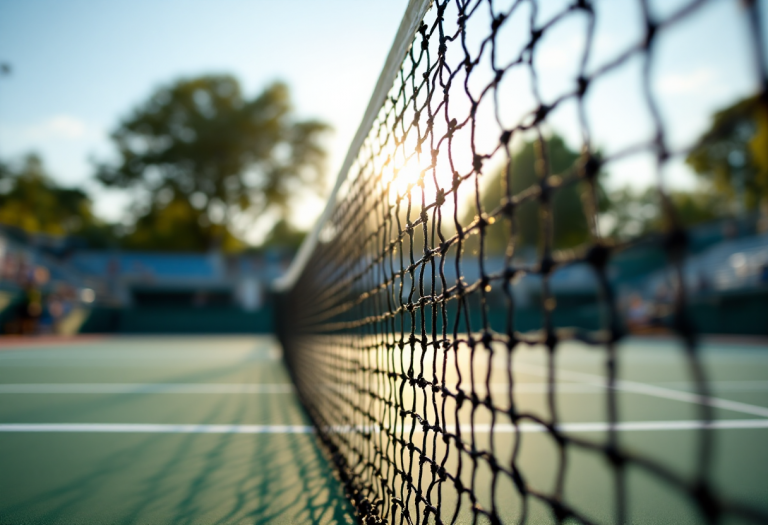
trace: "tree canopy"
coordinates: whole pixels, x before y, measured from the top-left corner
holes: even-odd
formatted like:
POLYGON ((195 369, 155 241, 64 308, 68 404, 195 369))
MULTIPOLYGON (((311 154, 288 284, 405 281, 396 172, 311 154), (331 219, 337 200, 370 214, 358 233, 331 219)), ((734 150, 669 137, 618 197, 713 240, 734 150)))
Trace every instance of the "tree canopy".
MULTIPOLYGON (((540 158, 546 156, 550 174, 563 175, 575 168, 581 157, 578 153, 570 149, 560 135, 554 134, 543 141, 526 141, 513 156, 508 170, 504 169, 494 172, 482 191, 481 202, 484 210, 491 211, 499 207, 505 194, 505 184, 509 185, 510 195, 516 195, 538 183, 539 179, 537 168, 540 158)), ((558 248, 574 247, 586 241, 589 237, 589 228, 584 211, 585 204, 582 193, 585 189, 584 184, 562 186, 553 192, 552 200, 553 220, 553 247, 558 248)), ((538 201, 529 201, 519 206, 515 211, 515 229, 518 245, 527 246, 538 246, 543 237, 539 230, 541 225, 540 215, 541 211, 538 201)), ((510 231, 508 221, 504 220, 487 229, 486 242, 487 249, 492 252, 503 252, 508 243, 510 231)), ((602 198, 600 204, 604 204, 602 198)))
POLYGON ((317 190, 321 185, 325 154, 322 139, 329 126, 316 120, 297 120, 294 116, 288 88, 285 84, 275 83, 253 98, 246 98, 237 79, 228 75, 209 75, 178 81, 158 89, 117 126, 111 136, 119 154, 117 162, 98 164, 97 179, 108 187, 140 189, 134 208, 136 222, 134 230, 126 239, 126 244, 149 249, 205 250, 212 247, 235 248, 243 244, 233 234, 233 219, 248 216, 255 219, 267 213, 284 218, 294 198, 307 189, 317 190))
POLYGON ((288 250, 297 251, 304 240, 306 236, 306 232, 297 229, 284 219, 280 219, 275 225, 267 238, 263 244, 264 247, 275 248, 280 248, 288 250))
POLYGON ((714 114, 711 126, 701 137, 686 159, 695 172, 714 185, 715 189, 737 201, 738 206, 748 210, 758 207, 768 199, 768 107, 757 95, 740 101, 714 114))
POLYGON ((47 173, 40 156, 30 154, 24 158, 18 166, 4 163, 0 167, 2 186, 0 190, 0 223, 21 229, 29 233, 57 236, 73 235, 84 238, 95 245, 102 245, 108 242, 111 235, 110 229, 95 217, 92 210, 92 201, 82 189, 61 187, 53 181, 47 173))
MULTIPOLYGON (((610 219, 610 235, 619 239, 628 239, 665 231, 670 227, 662 210, 661 197, 658 189, 652 186, 642 190, 634 190, 629 186, 610 193, 610 207, 606 214, 610 219)), ((667 192, 666 196, 673 208, 679 226, 690 227, 729 216, 727 201, 722 195, 708 186, 689 191, 675 190, 667 192)))

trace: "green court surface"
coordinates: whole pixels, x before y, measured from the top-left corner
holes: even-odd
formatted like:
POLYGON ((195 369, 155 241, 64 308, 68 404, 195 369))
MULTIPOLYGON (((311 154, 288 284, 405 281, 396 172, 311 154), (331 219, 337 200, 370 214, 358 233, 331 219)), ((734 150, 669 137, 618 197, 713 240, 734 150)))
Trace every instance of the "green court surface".
MULTIPOLYGON (((0 359, 0 524, 172 523, 353 523, 353 514, 299 404, 281 360, 279 345, 271 337, 126 337, 17 345, 1 342, 0 359)), ((633 340, 619 347, 620 379, 615 393, 618 404, 620 447, 663 463, 686 480, 697 472, 697 449, 702 433, 711 433, 715 445, 709 477, 718 493, 764 511, 768 505, 768 346, 704 343, 701 350, 713 391, 705 401, 696 396, 680 346, 668 341, 633 340), (716 425, 703 430, 701 402, 711 405, 716 425)), ((557 352, 557 412, 562 431, 598 442, 605 442, 607 396, 603 376, 604 351, 563 343, 557 352)), ((489 413, 462 406, 459 427, 474 422, 477 442, 503 460, 511 455, 516 438, 522 441, 518 465, 532 487, 549 492, 558 476, 559 457, 552 437, 531 426, 518 435, 505 421, 495 421, 499 434, 488 440, 489 413)), ((615 499, 613 473, 602 454, 569 449, 563 498, 594 521, 610 523, 615 499)), ((627 475, 629 523, 699 523, 685 491, 632 466, 627 475)), ((544 350, 523 347, 514 354, 516 409, 549 417, 544 350)), ((519 519, 520 497, 511 482, 488 485, 488 472, 473 473, 480 506, 493 490, 506 507, 499 512, 510 523, 519 519)), ((507 356, 496 351, 489 383, 495 400, 505 397, 507 356)), ((552 521, 550 512, 531 503, 529 518, 534 524, 552 521)), ((468 363, 456 365, 464 371, 461 388, 469 389, 468 363)), ((474 367, 475 380, 484 383, 485 369, 474 367)), ((445 383, 456 385, 458 377, 450 372, 445 383)), ((432 368, 428 357, 421 366, 432 368)))
MULTIPOLYGON (((274 341, 269 338, 137 338, 89 340, 78 344, 28 346, 0 351, 0 423, 52 423, 51 431, 0 432, 0 524, 166 523, 352 523, 351 510, 316 443, 314 435, 307 431, 309 424, 291 388, 274 341), (237 425, 252 433, 199 433, 203 426, 181 434, 175 425, 237 425), (67 427, 60 424, 160 424, 165 426, 114 433, 115 427, 67 427)), ((213 427, 213 431, 232 432, 232 428, 213 427)))

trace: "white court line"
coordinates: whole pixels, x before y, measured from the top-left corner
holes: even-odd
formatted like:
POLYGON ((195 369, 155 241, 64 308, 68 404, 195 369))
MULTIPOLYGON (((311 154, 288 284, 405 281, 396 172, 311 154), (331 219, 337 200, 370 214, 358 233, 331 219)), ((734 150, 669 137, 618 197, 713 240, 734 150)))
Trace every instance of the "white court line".
MULTIPOLYGON (((280 384, 224 383, 220 384, 192 383, 21 383, 19 384, 0 384, 0 394, 288 394, 296 392, 294 387, 291 383, 280 384)), ((709 382, 710 387, 731 391, 747 392, 768 390, 768 381, 731 381, 717 382, 709 382)), ((589 394, 606 392, 605 382, 591 382, 565 383, 559 382, 556 386, 557 393, 582 393, 589 394)), ((514 383, 514 394, 537 393, 549 393, 549 383, 518 382, 514 383)), ((694 388, 694 383, 668 383, 664 386, 640 383, 638 384, 657 389, 670 390, 667 386, 674 386, 680 388, 694 388)), ((491 384, 491 391, 495 393, 508 393, 507 384, 491 384)), ((618 390, 632 390, 626 387, 626 381, 619 381, 618 390)), ((671 390, 677 393, 699 397, 694 393, 671 390)), ((484 385, 479 383, 476 390, 483 391, 484 385)), ((719 400, 728 403, 738 403, 724 400, 719 400)))
MULTIPOLYGON (((676 430, 723 429, 753 429, 768 428, 768 419, 756 420, 734 420, 702 421, 698 420, 676 421, 648 421, 620 422, 613 425, 607 422, 564 423, 554 426, 558 431, 569 433, 592 432, 605 432, 612 429, 618 431, 653 431, 676 430)), ((493 426, 493 431, 498 434, 527 433, 544 433, 550 431, 546 426, 536 423, 519 423, 517 430, 513 424, 497 424, 493 426)), ((329 429, 337 433, 364 432, 380 433, 382 428, 378 426, 370 427, 334 426, 329 429)), ((388 432, 409 434, 412 430, 415 434, 423 433, 422 426, 403 425, 394 427, 384 427, 388 432)), ((456 433, 458 429, 464 434, 472 432, 472 425, 468 424, 446 425, 444 430, 450 433, 456 433)), ((485 434, 491 432, 491 425, 486 423, 475 423, 474 428, 475 433, 485 434)))
MULTIPOLYGON (((610 423, 604 422, 570 423, 563 423, 555 427, 562 432, 604 432, 612 429, 618 431, 651 431, 674 430, 694 430, 707 428, 712 429, 743 429, 768 428, 768 419, 761 419, 757 420, 721 420, 708 422, 695 420, 687 421, 654 421, 620 422, 611 427, 610 423)), ((539 432, 548 432, 547 428, 542 425, 530 423, 522 423, 519 430, 524 433, 539 432)), ((494 431, 500 433, 515 433, 514 425, 508 424, 495 424, 494 431)), ((484 433, 490 432, 491 426, 487 424, 475 424, 475 432, 484 433)), ((471 425, 458 425, 462 433, 471 432, 471 425)), ((455 425, 452 430, 449 425, 448 431, 455 432, 455 425)))
MULTIPOLYGON (((221 384, 191 383, 24 383, 12 384, 0 384, 0 394, 191 394, 230 394, 295 393, 293 384, 259 384, 225 383, 221 384)), ((605 390, 604 386, 582 383, 560 383, 557 387, 558 392, 579 393, 599 393, 605 390)), ((515 383, 514 393, 547 393, 550 389, 548 383, 515 383)), ((492 392, 502 393, 508 392, 508 386, 504 384, 491 384, 492 392)), ((485 385, 479 385, 480 390, 485 385)))
POLYGON ((0 384, 0 394, 263 394, 268 393, 281 394, 295 392, 292 384, 259 384, 225 383, 221 384, 189 383, 94 383, 76 384, 65 383, 47 384, 29 383, 27 384, 0 384))
MULTIPOLYGON (((759 392, 768 391, 768 381, 709 381, 708 384, 713 390, 739 392, 759 392)), ((604 394, 607 390, 607 386, 604 380, 600 382, 557 382, 555 387, 556 393, 581 394, 604 394)), ((547 394, 550 390, 549 384, 545 382, 529 382, 515 381, 513 390, 513 394, 547 394)), ((684 388, 690 390, 695 389, 695 383, 675 382, 673 383, 647 384, 648 386, 669 389, 668 387, 684 388)), ((492 383, 490 387, 491 393, 509 394, 509 386, 505 383, 492 383)), ((326 384, 325 387, 335 390, 352 392, 356 390, 350 385, 334 385, 326 384)), ((477 383, 474 387, 479 394, 485 392, 485 384, 477 383)), ((456 389, 456 383, 448 383, 449 388, 456 389)), ((470 389, 464 384, 461 388, 467 393, 470 389)), ((681 393, 696 395, 695 392, 683 391, 681 393)))
POLYGON ((64 423, 34 423, 32 424, 0 424, 0 432, 58 432, 91 433, 159 433, 182 434, 305 434, 314 432, 314 427, 297 425, 216 425, 152 424, 119 424, 86 423, 82 424, 64 423))
MULTIPOLYGON (((708 381, 707 383, 711 390, 722 392, 768 392, 768 381, 756 380, 735 381, 708 381)), ((566 393, 605 393, 606 385, 604 381, 600 384, 578 382, 580 383, 571 383, 557 382, 556 391, 566 393)), ((525 382, 515 381, 514 386, 514 393, 547 393, 549 389, 549 384, 545 382, 525 382)), ((653 386, 671 389, 685 389, 688 393, 696 388, 695 382, 666 382, 662 383, 643 383, 653 386)), ((508 392, 507 384, 491 384, 492 393, 503 393, 508 392)), ((479 390, 485 387, 481 384, 475 387, 479 390)))
MULTIPOLYGON (((154 433, 177 434, 310 434, 316 432, 313 426, 287 425, 207 425, 76 423, 14 423, 0 425, 0 433, 22 432, 45 433, 154 433)), ((585 432, 605 432, 612 428, 617 431, 661 431, 715 429, 757 429, 768 428, 768 419, 756 420, 722 420, 709 422, 693 420, 687 421, 651 421, 621 422, 612 426, 605 422, 565 423, 557 426, 559 431, 576 433, 585 432)), ((493 431, 500 434, 525 433, 541 433, 549 431, 546 427, 533 423, 521 423, 517 430, 510 424, 496 424, 493 431)), ((331 427, 331 431, 339 433, 362 432, 380 432, 381 428, 345 427, 331 427)), ((394 428, 393 432, 423 433, 422 427, 407 426, 394 428)), ((475 433, 488 433, 492 427, 488 424, 474 424, 475 433)), ((466 423, 458 426, 462 433, 469 433, 472 427, 466 423)), ((446 425, 446 431, 453 433, 457 431, 457 425, 446 425)))
MULTIPOLYGON (((724 380, 720 381, 708 381, 708 385, 714 390, 721 391, 744 392, 761 392, 768 391, 768 381, 762 380, 724 380)), ((671 388, 679 388, 690 389, 695 388, 695 382, 668 382, 666 383, 658 383, 658 386, 663 386, 671 388)))
MULTIPOLYGON (((639 382, 623 380, 616 380, 614 389, 618 390, 685 402, 700 404, 768 418, 768 408, 760 406, 712 397, 706 397, 693 393, 681 391, 639 382)), ((607 388, 607 378, 599 375, 566 370, 557 367, 555 373, 558 378, 607 388)), ((544 377, 548 376, 548 369, 543 366, 525 363, 516 363, 516 370, 544 377)))

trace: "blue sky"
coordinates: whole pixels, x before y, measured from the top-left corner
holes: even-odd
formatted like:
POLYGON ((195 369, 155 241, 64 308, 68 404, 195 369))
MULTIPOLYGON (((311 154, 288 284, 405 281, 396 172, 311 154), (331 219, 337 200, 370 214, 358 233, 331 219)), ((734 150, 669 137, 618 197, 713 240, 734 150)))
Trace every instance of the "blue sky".
MULTIPOLYGON (((107 135, 119 119, 160 85, 182 76, 211 72, 231 72, 241 80, 248 94, 255 94, 272 80, 283 79, 291 86, 298 115, 320 118, 332 124, 336 132, 329 138, 331 173, 338 167, 361 118, 406 6, 406 0, 250 1, 232 0, 136 0, 121 2, 104 0, 0 0, 0 60, 12 64, 12 76, 0 78, 0 158, 15 158, 28 151, 41 152, 53 176, 63 184, 81 184, 91 177, 90 155, 105 159, 111 152, 107 135)), ((90 186, 97 196, 97 211, 113 220, 120 216, 125 197, 90 186)), ((309 216, 319 211, 320 204, 315 202, 309 216)))
MULTIPOLYGON (((255 94, 272 80, 283 79, 292 87, 298 116, 322 118, 337 130, 330 138, 329 179, 334 177, 361 118, 406 6, 406 0, 243 1, 239 0, 137 0, 120 2, 104 0, 0 0, 0 60, 13 64, 13 75, 0 79, 0 158, 12 159, 32 150, 42 154, 51 172, 62 184, 86 184, 96 197, 98 214, 113 220, 121 218, 127 195, 104 190, 89 181, 92 171, 88 157, 108 158, 111 152, 107 134, 131 108, 146 98, 155 87, 179 77, 211 72, 231 72, 241 79, 248 94, 255 94)), ((756 90, 744 15, 737 0, 714 0, 658 43, 652 83, 662 108, 670 141, 675 148, 690 145, 708 126, 711 114, 756 90)), ((587 101, 595 144, 608 154, 640 140, 651 131, 639 88, 640 63, 636 60, 599 83, 587 101)), ((600 0, 593 60, 595 68, 643 37, 637 14, 638 0, 600 0)), ((577 20, 550 30, 538 49, 536 58, 543 86, 553 86, 552 97, 564 87, 559 79, 573 74, 568 68, 579 57, 581 31, 577 20)), ((607 182, 610 188, 629 184, 641 187, 654 181, 653 159, 650 155, 615 164, 607 182)), ((567 107, 550 121, 572 146, 579 147, 579 132, 567 107)), ((667 181, 672 186, 691 187, 696 179, 680 161, 669 165, 667 181)), ((652 0, 654 12, 662 18, 689 0, 652 0)), ((305 205, 299 219, 308 228, 323 206, 320 199, 305 205)), ((563 7, 565 0, 542 1, 539 24, 563 7)), ((511 74, 507 102, 523 101, 511 74)), ((761 1, 763 18, 768 20, 768 1, 761 1)), ((515 24, 510 21, 507 31, 514 40, 515 24)), ((499 135, 495 129, 488 134, 492 143, 499 135)))

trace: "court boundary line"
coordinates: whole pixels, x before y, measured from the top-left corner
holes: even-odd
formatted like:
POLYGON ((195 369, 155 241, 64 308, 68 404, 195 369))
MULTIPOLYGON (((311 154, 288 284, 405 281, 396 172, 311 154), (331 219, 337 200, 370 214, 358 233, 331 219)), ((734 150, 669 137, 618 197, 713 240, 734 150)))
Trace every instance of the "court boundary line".
MULTIPOLYGON (((273 333, 234 333, 218 334, 206 333, 202 334, 184 333, 162 333, 158 334, 144 333, 116 333, 75 334, 71 335, 38 335, 30 336, 0 335, 0 351, 19 352, 34 350, 65 350, 74 345, 83 344, 99 343, 107 341, 138 341, 146 339, 163 340, 182 340, 186 339, 198 341, 205 339, 213 340, 220 339, 226 340, 245 339, 271 339, 272 343, 278 342, 273 333)), ((283 351, 280 346, 279 351, 283 351)))
MULTIPOLYGON (((317 431, 313 426, 301 425, 268 425, 164 424, 122 423, 6 423, 0 425, 0 433, 134 433, 187 434, 313 434, 317 431)), ((576 433, 605 432, 611 430, 623 432, 644 431, 668 431, 691 430, 768 429, 768 419, 751 419, 747 420, 726 420, 708 421, 694 420, 672 421, 632 421, 613 424, 606 422, 564 423, 554 426, 558 431, 576 433)), ((493 432, 503 434, 528 433, 547 433, 548 427, 535 423, 521 423, 517 426, 510 424, 497 424, 493 426, 493 432)), ((491 432, 491 424, 475 424, 445 425, 445 431, 452 432, 459 430, 466 432, 487 433, 491 432)), ((339 433, 380 432, 383 427, 330 427, 330 431, 339 433)), ((424 433, 422 426, 403 425, 386 431, 424 433)))
MULTIPOLYGON (((760 406, 709 396, 704 396, 694 393, 682 391, 640 382, 617 379, 612 389, 616 390, 646 395, 650 396, 690 403, 706 405, 712 407, 768 418, 768 408, 760 406)), ((556 377, 562 378, 586 384, 597 385, 608 391, 607 378, 596 374, 574 371, 556 367, 555 372, 556 377)), ((547 367, 530 363, 518 363, 515 366, 518 371, 546 377, 550 374, 547 367)))
POLYGON ((135 383, 8 383, 0 385, 0 394, 167 394, 288 394, 295 393, 295 387, 290 383, 135 383))
MULTIPOLYGON (((56 394, 92 395, 99 394, 126 394, 131 395, 156 394, 291 394, 296 392, 293 383, 4 383, 0 383, 0 395, 7 394, 19 395, 56 394)), ((606 384, 578 381, 580 382, 559 382, 556 387, 557 393, 602 395, 607 391, 606 384)), ((759 392, 768 391, 768 381, 754 380, 742 381, 709 381, 709 385, 735 392, 759 392)), ((514 394, 537 394, 549 392, 549 382, 525 382, 515 381, 514 386, 514 394)), ((698 396, 695 392, 671 389, 668 387, 695 386, 694 382, 669 382, 665 384, 638 383, 656 389, 671 390, 680 394, 698 396)), ((508 391, 508 386, 504 383, 491 383, 491 392, 503 393, 508 391)), ((639 393, 633 388, 626 391, 639 393)), ((739 403, 734 401, 720 400, 729 403, 739 403)))

